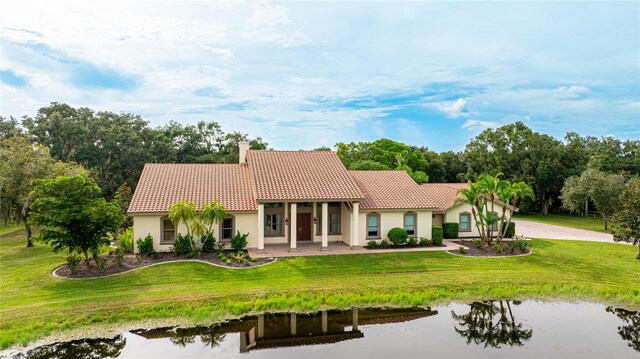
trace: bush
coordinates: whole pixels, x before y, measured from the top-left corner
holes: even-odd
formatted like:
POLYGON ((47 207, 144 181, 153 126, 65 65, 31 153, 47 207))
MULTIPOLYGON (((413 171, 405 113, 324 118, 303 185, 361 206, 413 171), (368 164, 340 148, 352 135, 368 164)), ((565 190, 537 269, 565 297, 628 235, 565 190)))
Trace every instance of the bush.
POLYGON ((443 234, 444 238, 453 239, 458 238, 459 234, 459 227, 458 223, 448 222, 450 223, 444 223, 443 226, 443 234))
POLYGON ((502 252, 503 248, 501 244, 499 243, 495 243, 492 247, 495 253, 500 254, 502 252))
POLYGON ((513 238, 515 234, 515 222, 510 222, 507 228, 507 233, 506 231, 505 237, 509 238, 513 238))
POLYGON ((201 237, 202 251, 205 252, 214 252, 216 249, 216 240, 212 232, 207 232, 201 237))
POLYGON ((122 267, 124 263, 125 259, 125 252, 121 247, 117 247, 112 253, 114 254, 114 258, 115 262, 118 267, 122 267))
POLYGON ((247 243, 247 238, 249 234, 248 233, 244 234, 240 234, 239 230, 235 236, 231 238, 230 243, 234 251, 240 251, 244 249, 246 247, 247 243))
POLYGON ((419 246, 429 246, 433 244, 432 240, 425 237, 421 237, 419 242, 418 243, 419 246))
POLYGON ((178 234, 173 246, 171 247, 170 251, 176 255, 186 255, 192 252, 194 246, 192 245, 193 239, 192 235, 186 235, 178 234))
POLYGON ((523 252, 525 252, 529 246, 530 242, 523 237, 525 236, 518 236, 512 240, 509 244, 509 248, 512 253, 517 249, 518 249, 523 252))
POLYGON ((402 228, 397 227, 390 229, 387 235, 387 236, 391 242, 395 246, 403 245, 407 243, 408 233, 402 228))
POLYGON ((104 270, 106 267, 106 260, 100 256, 100 252, 98 250, 94 250, 92 254, 92 257, 96 265, 96 268, 100 271, 104 271, 104 270))
POLYGON ((482 249, 484 245, 484 242, 480 239, 472 239, 471 241, 476 248, 478 249, 482 249))
POLYGON ((408 240, 407 244, 412 247, 416 247, 418 244, 417 238, 413 237, 408 240))
POLYGON ((193 246, 191 251, 187 254, 187 258, 191 258, 198 257, 201 255, 201 249, 196 246, 193 246))
POLYGON ((82 259, 81 256, 74 252, 67 254, 66 261, 68 266, 73 273, 78 267, 82 259))
POLYGON ((432 237, 433 245, 440 246, 443 244, 443 228, 439 226, 433 226, 432 229, 432 237))
POLYGON ((383 239, 379 244, 379 247, 384 248, 389 248, 391 246, 391 242, 387 239, 383 239))
POLYGON ((129 227, 129 228, 122 232, 118 238, 118 248, 119 248, 124 252, 132 252, 133 250, 133 239, 134 235, 133 231, 133 227, 129 227))
POLYGON ((376 241, 372 240, 370 241, 368 241, 367 244, 368 248, 374 249, 378 247, 378 243, 376 241))
POLYGON ((155 255, 155 251, 153 245, 153 237, 149 234, 143 239, 139 238, 136 242, 138 250, 138 254, 142 257, 145 257, 151 255, 155 255))
POLYGON ((224 262, 228 265, 231 265, 232 262, 231 259, 228 259, 224 262))
POLYGON ((464 254, 466 253, 466 248, 461 246, 460 245, 458 249, 459 253, 464 254))

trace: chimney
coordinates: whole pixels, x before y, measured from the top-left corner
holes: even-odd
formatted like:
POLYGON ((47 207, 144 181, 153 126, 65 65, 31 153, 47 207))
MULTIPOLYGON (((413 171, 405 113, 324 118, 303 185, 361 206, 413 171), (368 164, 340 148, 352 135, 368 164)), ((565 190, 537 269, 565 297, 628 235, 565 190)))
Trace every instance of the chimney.
POLYGON ((249 149, 249 142, 239 142, 239 163, 241 164, 246 162, 246 156, 247 152, 249 149))

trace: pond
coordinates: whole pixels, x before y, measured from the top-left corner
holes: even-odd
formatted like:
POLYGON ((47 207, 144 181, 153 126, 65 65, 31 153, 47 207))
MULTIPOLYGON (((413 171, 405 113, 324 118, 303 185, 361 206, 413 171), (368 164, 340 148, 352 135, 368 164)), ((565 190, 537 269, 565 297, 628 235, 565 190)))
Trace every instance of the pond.
POLYGON ((198 358, 203 357, 276 358, 396 358, 432 357, 473 358, 485 357, 496 358, 530 357, 561 358, 571 357, 618 358, 640 358, 640 313, 593 303, 546 303, 535 301, 508 301, 504 300, 457 304, 428 308, 411 308, 355 309, 344 311, 322 311, 315 313, 281 313, 258 315, 216 324, 191 328, 162 328, 125 332, 113 338, 80 340, 53 344, 14 354, 13 358, 198 358))

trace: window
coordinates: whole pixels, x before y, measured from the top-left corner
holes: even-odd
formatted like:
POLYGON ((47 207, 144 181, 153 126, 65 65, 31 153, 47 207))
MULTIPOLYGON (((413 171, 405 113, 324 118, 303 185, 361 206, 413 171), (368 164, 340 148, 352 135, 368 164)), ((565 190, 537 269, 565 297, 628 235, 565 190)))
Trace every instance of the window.
POLYGON ((284 220, 284 208, 282 203, 270 203, 265 205, 264 228, 264 236, 284 236, 284 228, 283 224, 284 220))
POLYGON ((464 232, 470 232, 471 230, 471 215, 468 213, 461 213, 459 217, 459 231, 464 232))
MULTIPOLYGON (((337 202, 328 202, 328 216, 329 220, 328 227, 328 234, 340 234, 341 203, 337 202)), ((317 224, 316 233, 321 235, 322 231, 322 204, 318 202, 317 207, 317 224)))
POLYGON ((234 229, 235 222, 234 224, 235 220, 234 216, 230 215, 221 222, 220 235, 220 240, 229 240, 233 237, 235 233, 235 227, 234 229))
POLYGON ((498 229, 499 216, 497 212, 492 212, 493 216, 496 221, 496 222, 492 224, 492 230, 497 231, 498 229))
POLYGON ((409 212, 404 214, 404 228, 407 233, 409 237, 415 237, 417 233, 417 217, 416 213, 412 212, 409 212))
POLYGON ((380 215, 376 213, 369 213, 371 214, 367 214, 367 238, 380 238, 380 215))
POLYGON ((173 243, 175 242, 176 234, 176 228, 168 217, 164 217, 163 219, 162 217, 162 232, 161 243, 173 243))

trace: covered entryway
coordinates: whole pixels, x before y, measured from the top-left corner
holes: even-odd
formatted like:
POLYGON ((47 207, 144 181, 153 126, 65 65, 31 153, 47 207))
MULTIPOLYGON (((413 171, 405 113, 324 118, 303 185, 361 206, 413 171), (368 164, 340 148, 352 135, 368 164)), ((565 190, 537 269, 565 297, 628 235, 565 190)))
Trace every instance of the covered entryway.
POLYGON ((311 241, 311 227, 312 229, 311 220, 311 213, 297 213, 297 241, 311 241))

